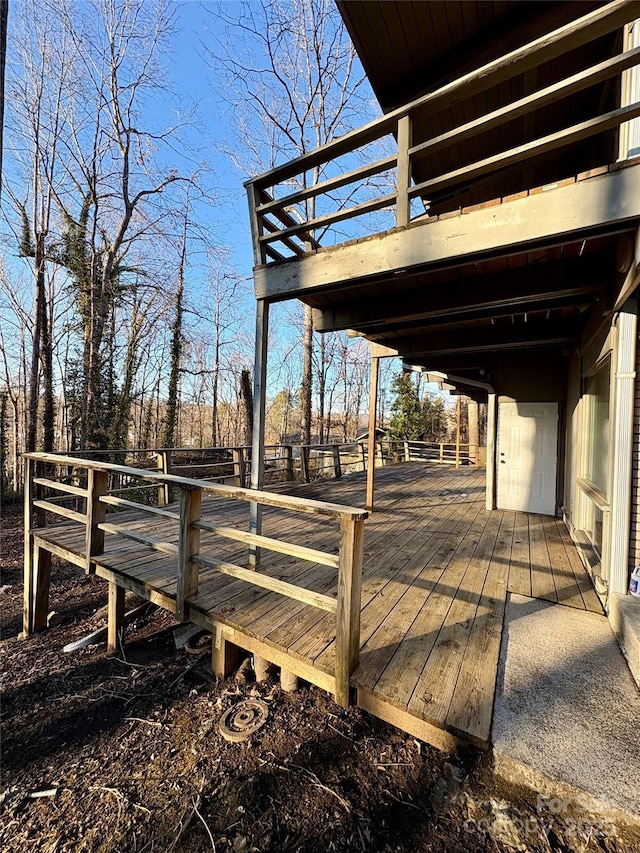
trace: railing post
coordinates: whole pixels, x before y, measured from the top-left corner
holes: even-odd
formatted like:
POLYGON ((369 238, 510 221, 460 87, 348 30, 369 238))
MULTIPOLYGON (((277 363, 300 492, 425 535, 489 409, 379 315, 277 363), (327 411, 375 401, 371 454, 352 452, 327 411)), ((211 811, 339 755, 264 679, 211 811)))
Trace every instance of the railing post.
POLYGON ((235 484, 243 488, 246 486, 246 470, 244 452, 244 448, 240 447, 232 450, 235 484))
POLYGON ((332 447, 333 457, 334 471, 334 475, 336 479, 341 478, 342 474, 340 455, 340 450, 339 445, 335 445, 332 447))
POLYGON ((412 120, 410 115, 405 115, 398 120, 398 133, 397 140, 398 148, 396 200, 396 227, 406 226, 410 222, 411 203, 408 193, 411 181, 411 174, 409 149, 412 144, 412 120))
MULTIPOLYGON (((156 453, 157 459, 157 467, 159 472, 166 475, 171 473, 170 467, 171 463, 171 454, 170 450, 161 450, 156 453)), ((160 483, 158 486, 158 506, 167 506, 170 502, 170 487, 168 483, 160 483)))
POLYGON ((305 446, 300 446, 301 478, 304 483, 308 483, 310 481, 309 474, 309 448, 305 446))
POLYGON ((99 499, 108 492, 108 472, 89 468, 87 480, 87 514, 85 544, 86 561, 85 566, 85 573, 90 574, 95 573, 95 566, 92 562, 92 557, 102 554, 104 550, 104 532, 98 528, 105 521, 106 513, 106 505, 99 499))
POLYGON ((383 447, 382 442, 376 442, 376 461, 377 467, 384 467, 384 460, 383 447))
POLYGON ((346 708, 350 702, 350 676, 359 664, 361 599, 361 577, 362 571, 364 518, 346 518, 341 521, 341 526, 336 624, 336 690, 335 697, 337 703, 346 708))
POLYGON ((289 445, 284 446, 286 458, 286 477, 288 482, 292 482, 295 480, 295 476, 293 458, 293 447, 289 445))
POLYGON ((32 530, 33 518, 34 483, 33 485, 34 461, 27 457, 24 466, 24 567, 23 590, 23 631, 25 636, 32 634, 34 629, 34 597, 33 550, 32 530))
POLYGON ((183 622, 185 618, 185 599, 197 594, 198 584, 198 564, 192 559, 199 554, 200 530, 193 524, 201 519, 201 489, 194 487, 181 487, 180 500, 180 523, 178 549, 178 566, 176 600, 176 619, 183 622))
POLYGON ((358 446, 360 451, 362 464, 362 472, 366 472, 367 469, 366 464, 365 451, 365 447, 363 443, 359 443, 358 446))
POLYGON ((440 441, 439 448, 439 462, 443 464, 444 458, 444 443, 440 441))
POLYGON ((403 442, 404 448, 404 458, 406 462, 410 461, 411 456, 410 453, 410 449, 408 440, 403 442))

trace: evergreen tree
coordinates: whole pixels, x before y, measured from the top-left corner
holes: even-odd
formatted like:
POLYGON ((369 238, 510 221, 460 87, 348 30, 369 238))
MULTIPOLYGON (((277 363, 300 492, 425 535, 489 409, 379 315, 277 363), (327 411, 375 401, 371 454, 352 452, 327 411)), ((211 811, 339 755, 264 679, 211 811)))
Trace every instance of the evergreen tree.
POLYGON ((446 440, 447 434, 447 415, 443 398, 438 394, 427 393, 422 400, 422 427, 421 431, 424 433, 424 440, 428 442, 438 442, 446 440))
POLYGON ((391 438, 401 440, 416 440, 421 433, 423 421, 422 412, 418 391, 410 373, 404 372, 392 380, 392 391, 395 396, 392 402, 389 426, 389 434, 391 438))

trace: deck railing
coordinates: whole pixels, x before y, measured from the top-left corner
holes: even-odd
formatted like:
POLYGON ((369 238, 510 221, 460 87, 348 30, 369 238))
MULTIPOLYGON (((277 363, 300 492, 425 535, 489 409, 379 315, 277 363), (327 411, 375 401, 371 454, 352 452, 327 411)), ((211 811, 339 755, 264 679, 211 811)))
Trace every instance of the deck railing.
MULTIPOLYGON (((83 457, 166 474, 175 474, 238 486, 244 488, 250 484, 251 460, 251 446, 229 446, 216 448, 175 448, 112 450, 97 450, 85 453, 73 452, 66 455, 76 458, 83 457)), ((368 466, 368 445, 365 439, 339 443, 303 445, 293 444, 274 444, 265 446, 265 484, 270 486, 289 482, 309 482, 321 479, 339 478, 344 474, 366 471, 368 466)), ((446 464, 477 464, 480 448, 466 443, 407 441, 384 438, 375 442, 375 466, 406 461, 425 461, 446 464)), ((172 498, 170 485, 166 482, 141 484, 138 479, 125 474, 112 472, 109 479, 110 494, 145 493, 156 497, 159 507, 170 503, 172 498)))
POLYGON ((379 210, 396 211, 387 227, 401 227, 420 216, 428 216, 430 206, 463 190, 468 191, 519 165, 614 128, 640 116, 640 102, 626 105, 541 137, 421 181, 413 183, 414 165, 419 159, 467 141, 473 151, 473 138, 478 136, 621 74, 640 63, 640 47, 614 56, 436 136, 413 143, 413 126, 417 115, 421 121, 460 102, 593 41, 640 17, 640 4, 626 0, 615 0, 409 103, 357 129, 252 180, 247 182, 255 260, 256 264, 286 260, 319 248, 327 229, 347 220, 359 220, 350 234, 334 234, 333 243, 385 229, 368 227, 364 217, 379 210), (389 154, 351 169, 355 160, 371 156, 366 147, 384 142, 393 149, 389 154), (420 213, 412 211, 412 203, 422 201, 420 213), (291 193, 292 184, 300 188, 291 193))
POLYGON ((199 566, 205 566, 235 578, 333 614, 336 618, 336 656, 335 689, 336 700, 346 706, 349 701, 349 678, 358 663, 360 643, 360 596, 365 510, 275 493, 242 488, 75 457, 41 453, 25 454, 25 634, 42 627, 43 613, 39 610, 38 569, 40 551, 51 546, 39 540, 35 548, 34 511, 38 512, 38 526, 45 526, 46 513, 84 527, 85 551, 83 563, 86 573, 95 573, 97 564, 105 550, 105 534, 129 540, 176 558, 176 618, 182 621, 188 614, 189 600, 198 593, 199 566), (339 525, 339 554, 323 552, 280 539, 269 537, 222 525, 202 518, 202 496, 212 496, 268 506, 292 512, 334 519, 339 525), (252 547, 280 553, 337 570, 337 597, 329 596, 223 560, 215 552, 201 547, 201 530, 252 547), (168 486, 179 491, 179 511, 160 506, 150 506, 109 493, 109 478, 115 475, 138 481, 139 485, 168 486), (160 539, 117 523, 106 520, 108 507, 138 510, 176 523, 176 537, 171 539, 160 539), (73 498, 83 505, 72 509, 62 505, 56 498, 73 498))

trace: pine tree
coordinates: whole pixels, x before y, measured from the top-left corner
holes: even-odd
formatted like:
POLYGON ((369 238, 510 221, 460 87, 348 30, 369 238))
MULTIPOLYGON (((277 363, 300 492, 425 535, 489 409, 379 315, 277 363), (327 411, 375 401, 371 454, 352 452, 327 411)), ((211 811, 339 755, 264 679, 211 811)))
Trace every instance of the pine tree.
POLYGON ((394 397, 391 408, 391 415, 389 425, 389 434, 391 438, 399 440, 416 440, 422 431, 423 417, 418 391, 409 373, 404 372, 393 379, 392 390, 394 397))

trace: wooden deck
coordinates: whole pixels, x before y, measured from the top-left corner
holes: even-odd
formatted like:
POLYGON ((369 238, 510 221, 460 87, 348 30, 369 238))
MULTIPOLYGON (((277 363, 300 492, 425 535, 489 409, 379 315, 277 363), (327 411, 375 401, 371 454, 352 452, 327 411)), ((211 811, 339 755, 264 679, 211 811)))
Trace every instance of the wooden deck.
MULTIPOLYGON (((599 602, 563 523, 553 518, 505 511, 485 511, 484 471, 472 468, 455 469, 417 463, 405 463, 377 471, 376 510, 366 522, 361 605, 360 662, 351 679, 360 707, 441 748, 452 748, 457 738, 488 746, 506 594, 510 591, 574 607, 601 612, 599 602)), ((187 617, 214 631, 217 645, 232 643, 263 657, 330 691, 334 688, 335 616, 204 567, 200 569, 198 593, 188 601, 187 617)), ((175 558, 153 551, 145 545, 106 535, 104 554, 96 558, 97 574, 141 594, 174 611, 176 594, 175 558)), ((298 516, 265 506, 263 533, 327 552, 335 546, 335 532, 321 516, 298 516)), ((269 552, 261 571, 322 594, 336 594, 336 569, 269 552)), ((354 506, 364 504, 365 476, 359 474, 311 485, 287 485, 287 491, 298 496, 354 506)), ((36 540, 53 552, 84 566, 85 542, 83 528, 66 523, 33 530, 36 540)), ((206 496, 202 504, 203 518, 247 530, 247 506, 236 501, 206 496)), ((118 523, 168 542, 177 537, 171 521, 130 511, 117 513, 118 523)), ((203 531, 201 542, 222 560, 246 564, 247 548, 203 531)))

